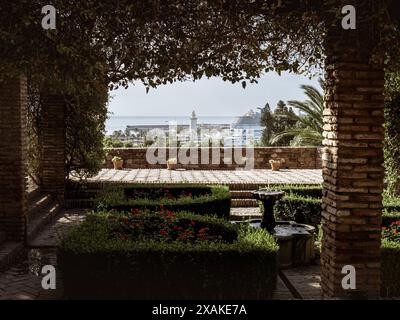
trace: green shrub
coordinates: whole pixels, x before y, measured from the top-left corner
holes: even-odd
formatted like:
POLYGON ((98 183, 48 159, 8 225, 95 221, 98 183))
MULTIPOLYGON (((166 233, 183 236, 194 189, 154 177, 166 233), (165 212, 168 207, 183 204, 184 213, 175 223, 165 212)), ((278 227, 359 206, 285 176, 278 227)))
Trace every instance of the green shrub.
POLYGON ((322 200, 319 198, 314 198, 302 196, 295 194, 288 194, 278 201, 277 202, 274 208, 274 213, 277 220, 294 221, 298 223, 311 224, 309 225, 317 226, 321 223, 321 210, 322 200))
POLYGON ((383 202, 385 212, 389 213, 394 212, 400 212, 400 198, 398 197, 384 197, 383 202))
MULTIPOLYGON (((283 198, 276 202, 274 209, 275 218, 278 220, 288 221, 288 220, 312 225, 318 227, 321 221, 322 189, 322 185, 271 185, 266 188, 272 188, 285 191, 285 195, 283 198)), ((261 209, 262 211, 262 203, 259 202, 261 209)))
POLYGON ((398 116, 400 111, 400 72, 385 72, 385 106, 384 111, 385 121, 384 125, 385 129, 384 150, 384 156, 386 191, 387 195, 400 195, 400 145, 398 142, 400 131, 400 117, 398 116))
POLYGON ((130 186, 106 187, 96 200, 97 206, 100 210, 130 211, 133 209, 141 209, 156 210, 163 206, 164 208, 175 212, 180 211, 186 211, 203 215, 215 215, 219 217, 229 219, 230 211, 230 195, 228 187, 222 186, 209 186, 188 184, 164 186, 159 185, 139 184, 134 186, 130 186))
MULTIPOLYGON (((114 235, 116 219, 121 218, 121 214, 102 213, 90 215, 84 223, 74 228, 61 242, 57 255, 58 264, 63 275, 65 297, 74 299, 263 299, 271 297, 276 286, 277 274, 277 257, 278 247, 274 239, 263 229, 256 230, 231 224, 224 220, 213 217, 195 215, 188 213, 177 214, 176 218, 178 222, 193 221, 197 224, 208 225, 211 233, 223 235, 223 239, 216 241, 171 241, 162 240, 157 233, 157 227, 153 233, 153 238, 128 237, 124 239, 114 235)), ((150 229, 154 224, 154 212, 145 218, 140 215, 135 218, 149 219, 144 222, 150 229)))
POLYGON ((278 189, 286 192, 286 194, 294 194, 305 197, 320 198, 322 198, 322 186, 320 185, 274 185, 276 184, 268 186, 268 188, 278 189))
MULTIPOLYGON (((301 223, 311 224, 318 227, 321 221, 322 201, 322 186, 318 185, 274 185, 269 187, 285 191, 286 195, 281 200, 277 201, 274 209, 274 213, 277 220, 292 220, 301 223)), ((384 208, 382 216, 382 225, 387 226, 394 221, 400 220, 400 198, 385 196, 383 202, 384 208)))
POLYGON ((400 242, 392 241, 386 239, 382 239, 381 254, 381 295, 385 297, 400 296, 400 242))

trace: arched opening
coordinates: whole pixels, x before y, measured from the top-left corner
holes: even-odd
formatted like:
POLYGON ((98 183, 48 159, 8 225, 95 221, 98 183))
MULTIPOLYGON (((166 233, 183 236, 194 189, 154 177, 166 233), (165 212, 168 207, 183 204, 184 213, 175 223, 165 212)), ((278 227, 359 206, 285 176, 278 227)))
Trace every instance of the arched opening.
MULTIPOLYGON (((269 70, 299 72, 324 62, 327 79, 323 163, 324 190, 322 215, 324 232, 322 255, 322 283, 324 294, 329 297, 349 296, 341 284, 343 266, 351 265, 357 268, 358 286, 352 294, 371 297, 379 295, 380 286, 380 223, 384 172, 382 166, 384 65, 379 61, 370 62, 372 55, 382 42, 375 36, 379 26, 380 15, 371 17, 371 12, 379 12, 380 4, 355 2, 359 23, 356 30, 345 30, 340 26, 341 16, 337 17, 336 5, 321 5, 311 2, 289 3, 254 1, 248 3, 219 1, 215 3, 173 1, 163 5, 159 2, 127 4, 100 4, 89 1, 80 7, 61 0, 54 5, 60 8, 60 32, 43 31, 39 25, 29 24, 8 35, 11 44, 1 55, 6 62, 2 68, 2 80, 0 88, 3 115, 0 119, 2 139, 1 143, 0 198, 3 205, 0 212, 0 230, 8 239, 23 241, 26 236, 26 128, 25 124, 27 101, 26 78, 20 74, 27 74, 29 81, 40 84, 46 93, 43 97, 42 179, 45 190, 53 192, 62 201, 65 185, 65 99, 79 92, 89 92, 95 78, 102 85, 128 85, 129 81, 140 80, 150 87, 175 81, 220 75, 226 81, 255 81, 260 74, 269 70), (22 45, 33 27, 38 35, 22 45), (111 9, 116 15, 109 15, 111 9)), ((16 7, 20 14, 16 23, 32 19, 32 13, 25 7, 16 7)), ((15 4, 9 4, 4 12, 10 11, 15 4)))

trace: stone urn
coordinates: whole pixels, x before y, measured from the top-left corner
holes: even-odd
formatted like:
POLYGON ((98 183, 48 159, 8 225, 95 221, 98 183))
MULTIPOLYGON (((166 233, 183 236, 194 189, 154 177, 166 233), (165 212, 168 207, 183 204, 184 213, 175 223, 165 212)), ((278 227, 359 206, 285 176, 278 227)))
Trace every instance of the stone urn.
POLYGON ((173 159, 168 159, 167 162, 167 166, 168 170, 175 170, 177 167, 177 159, 175 158, 171 158, 173 159))
POLYGON ((279 171, 281 167, 282 161, 280 160, 270 160, 269 162, 271 166, 272 171, 279 171))
POLYGON ((124 162, 122 158, 117 156, 112 159, 112 160, 114 168, 114 169, 118 170, 122 170, 123 168, 123 164, 124 162))

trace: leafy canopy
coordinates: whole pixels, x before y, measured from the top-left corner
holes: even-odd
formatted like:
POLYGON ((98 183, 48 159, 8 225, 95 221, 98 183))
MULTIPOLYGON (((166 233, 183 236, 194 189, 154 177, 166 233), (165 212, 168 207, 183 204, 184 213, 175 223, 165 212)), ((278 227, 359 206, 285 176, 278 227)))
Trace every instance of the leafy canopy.
MULTIPOLYGON (((106 81, 113 84, 127 86, 130 80, 139 80, 149 87, 180 80, 197 79, 204 77, 219 76, 228 81, 256 81, 262 72, 273 71, 311 72, 322 64, 324 58, 323 38, 327 28, 333 24, 340 28, 340 11, 342 4, 336 1, 296 0, 171 0, 167 1, 153 0, 83 1, 57 0, 51 1, 57 10, 57 30, 43 30, 41 26, 41 8, 49 1, 41 0, 21 0, 17 1, 2 1, 0 5, 0 58, 2 62, 0 75, 8 75, 23 72, 67 91, 82 90, 87 80, 105 77, 106 81)), ((368 24, 375 16, 380 18, 377 33, 381 36, 378 48, 386 51, 391 48, 391 55, 387 56, 388 61, 399 56, 398 18, 392 9, 393 1, 368 1, 361 3, 371 7, 368 24)))

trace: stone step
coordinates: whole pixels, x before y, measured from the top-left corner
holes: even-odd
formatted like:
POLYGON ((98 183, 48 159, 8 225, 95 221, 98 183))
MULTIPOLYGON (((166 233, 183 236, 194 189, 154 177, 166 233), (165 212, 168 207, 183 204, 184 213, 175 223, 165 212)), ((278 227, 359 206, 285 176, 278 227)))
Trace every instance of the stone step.
POLYGON ((81 199, 78 198, 74 199, 66 199, 64 205, 65 208, 68 209, 78 208, 85 209, 92 209, 94 206, 94 201, 90 199, 81 199))
POLYGON ((42 214, 41 213, 49 206, 49 204, 53 202, 53 199, 51 195, 43 193, 39 193, 34 197, 29 200, 28 201, 28 211, 27 215, 29 220, 33 219, 37 216, 42 214))
POLYGON ((232 221, 237 221, 253 219, 258 219, 262 217, 262 213, 261 213, 259 208, 253 207, 234 207, 236 208, 231 208, 230 219, 232 221))
POLYGON ((0 232, 0 247, 6 240, 6 236, 5 232, 0 232))
POLYGON ((7 241, 0 245, 0 273, 3 272, 8 269, 21 257, 24 252, 24 247, 22 242, 7 241))
POLYGON ((37 186, 35 185, 30 187, 27 193, 27 201, 29 202, 33 200, 39 196, 40 196, 41 192, 40 188, 37 186))
POLYGON ((252 197, 252 190, 231 190, 230 192, 232 200, 233 199, 251 199, 252 197))
POLYGON ((29 243, 32 239, 36 237, 38 233, 44 229, 46 225, 48 225, 59 212, 60 212, 61 208, 60 203, 52 202, 47 205, 47 207, 40 211, 41 212, 32 217, 28 217, 27 232, 27 242, 29 243))
POLYGON ((235 208, 236 207, 258 207, 258 201, 254 199, 231 199, 231 207, 235 208))
POLYGON ((65 195, 67 199, 92 199, 96 198, 96 197, 100 191, 99 189, 84 189, 80 190, 76 189, 68 190, 68 188, 65 195))

